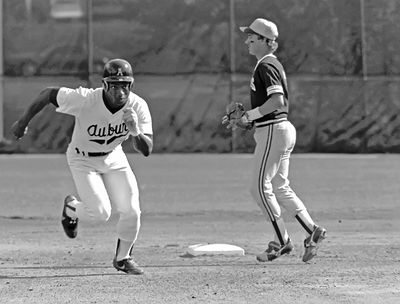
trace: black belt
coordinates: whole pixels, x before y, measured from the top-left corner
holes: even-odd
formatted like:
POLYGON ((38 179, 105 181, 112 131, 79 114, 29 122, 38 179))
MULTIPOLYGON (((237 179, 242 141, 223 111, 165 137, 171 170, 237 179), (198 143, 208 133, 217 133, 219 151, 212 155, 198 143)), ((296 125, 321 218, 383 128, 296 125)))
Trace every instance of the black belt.
POLYGON ((105 152, 88 152, 82 151, 77 148, 75 148, 77 154, 80 154, 84 156, 93 157, 100 157, 105 156, 111 153, 113 151, 105 152))
POLYGON ((105 156, 111 153, 112 152, 87 152, 87 155, 90 157, 98 157, 105 156))

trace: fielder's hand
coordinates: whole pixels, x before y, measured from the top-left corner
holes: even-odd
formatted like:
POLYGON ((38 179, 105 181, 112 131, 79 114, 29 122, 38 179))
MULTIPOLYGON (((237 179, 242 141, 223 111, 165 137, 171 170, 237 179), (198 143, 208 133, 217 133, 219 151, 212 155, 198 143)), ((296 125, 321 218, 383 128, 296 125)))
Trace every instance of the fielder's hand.
POLYGON ((251 129, 253 125, 251 121, 249 121, 247 117, 246 112, 242 103, 234 102, 231 103, 226 106, 226 113, 227 114, 222 117, 222 124, 227 124, 226 128, 230 129, 235 130, 238 128, 249 130, 251 129))
POLYGON ((139 127, 138 121, 138 117, 136 113, 132 108, 127 108, 129 109, 124 110, 122 118, 131 134, 131 135, 136 136, 137 136, 141 133, 139 127))
POLYGON ((22 137, 27 133, 28 129, 28 128, 25 124, 21 123, 18 119, 18 121, 14 122, 12 126, 11 125, 11 130, 12 134, 17 138, 15 139, 19 139, 22 137))

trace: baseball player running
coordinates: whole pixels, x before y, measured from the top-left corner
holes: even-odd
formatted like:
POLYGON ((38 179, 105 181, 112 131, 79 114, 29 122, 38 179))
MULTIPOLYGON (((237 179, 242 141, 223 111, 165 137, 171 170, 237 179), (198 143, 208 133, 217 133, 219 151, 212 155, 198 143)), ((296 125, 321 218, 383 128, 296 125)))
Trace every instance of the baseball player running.
POLYGON ((251 122, 256 126, 254 137, 256 144, 254 155, 255 161, 252 177, 251 193, 267 218, 271 221, 275 234, 275 240, 270 242, 266 251, 256 256, 258 261, 271 261, 293 250, 293 245, 287 231, 282 217, 281 206, 293 214, 293 215, 309 235, 304 241, 305 250, 302 259, 306 263, 316 255, 319 243, 325 238, 326 230, 314 223, 305 206, 289 185, 288 177, 290 156, 296 142, 296 131, 294 127, 288 120, 289 101, 286 75, 282 65, 274 54, 278 46, 276 40, 278 36, 277 26, 272 22, 258 17, 249 27, 240 27, 241 31, 247 34, 246 44, 250 54, 255 56, 258 60, 253 73, 250 84, 251 110, 247 111, 243 117, 244 123, 251 122))
POLYGON ((13 124, 12 129, 14 136, 18 139, 25 135, 30 120, 48 104, 54 104, 57 112, 73 115, 75 119, 75 124, 71 140, 66 153, 67 160, 76 188, 78 196, 69 195, 65 198, 62 213, 62 226, 67 236, 74 239, 77 235, 78 220, 94 220, 107 221, 111 214, 111 206, 115 207, 120 216, 117 226, 117 233, 118 237, 113 265, 118 271, 122 271, 128 274, 142 275, 143 271, 134 260, 132 254, 132 248, 138 236, 140 225, 140 210, 138 185, 134 174, 122 149, 121 145, 129 136, 133 137, 134 148, 145 156, 150 156, 153 147, 151 115, 146 101, 131 91, 134 80, 131 65, 123 59, 113 59, 105 64, 102 82, 103 86, 95 89, 81 87, 74 89, 63 87, 48 87, 43 90, 26 110, 20 119, 13 124))

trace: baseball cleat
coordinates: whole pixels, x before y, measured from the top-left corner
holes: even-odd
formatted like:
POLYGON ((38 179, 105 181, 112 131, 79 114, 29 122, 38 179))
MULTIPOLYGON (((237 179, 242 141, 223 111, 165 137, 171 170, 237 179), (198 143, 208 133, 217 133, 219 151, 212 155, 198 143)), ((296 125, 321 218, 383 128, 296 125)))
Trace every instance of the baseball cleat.
POLYGON ((288 254, 292 251, 294 247, 290 239, 291 238, 289 238, 285 245, 281 245, 281 244, 275 241, 273 241, 269 242, 268 247, 264 252, 256 256, 256 259, 261 262, 272 261, 280 256, 284 254, 288 254))
POLYGON ((326 229, 318 226, 317 225, 311 235, 304 240, 304 244, 305 250, 302 259, 303 262, 307 262, 317 255, 317 252, 319 245, 326 236, 326 229))
POLYGON ((113 265, 118 271, 122 271, 128 274, 135 275, 140 275, 144 273, 143 269, 139 267, 137 263, 130 257, 131 258, 124 259, 120 261, 117 261, 115 257, 113 260, 113 265))
POLYGON ((78 218, 74 219, 72 218, 67 215, 66 210, 68 208, 74 211, 75 211, 75 208, 69 205, 70 202, 77 199, 73 195, 69 195, 65 198, 62 213, 62 219, 61 221, 64 231, 69 238, 75 238, 77 235, 78 218))

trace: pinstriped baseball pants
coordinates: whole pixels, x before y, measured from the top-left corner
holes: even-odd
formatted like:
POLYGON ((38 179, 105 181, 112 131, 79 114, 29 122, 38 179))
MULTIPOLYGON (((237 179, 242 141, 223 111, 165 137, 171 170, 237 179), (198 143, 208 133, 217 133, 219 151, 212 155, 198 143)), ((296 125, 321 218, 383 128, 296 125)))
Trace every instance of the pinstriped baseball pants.
POLYGON ((274 228, 275 240, 281 244, 285 244, 288 238, 288 234, 282 216, 281 206, 297 219, 306 231, 311 234, 315 224, 308 213, 305 206, 301 200, 292 189, 288 178, 289 170, 290 155, 294 148, 296 140, 296 131, 293 125, 288 121, 283 121, 278 123, 272 124, 262 127, 256 128, 254 135, 256 146, 254 153, 254 165, 252 173, 251 194, 261 209, 263 213, 271 222, 274 228))

